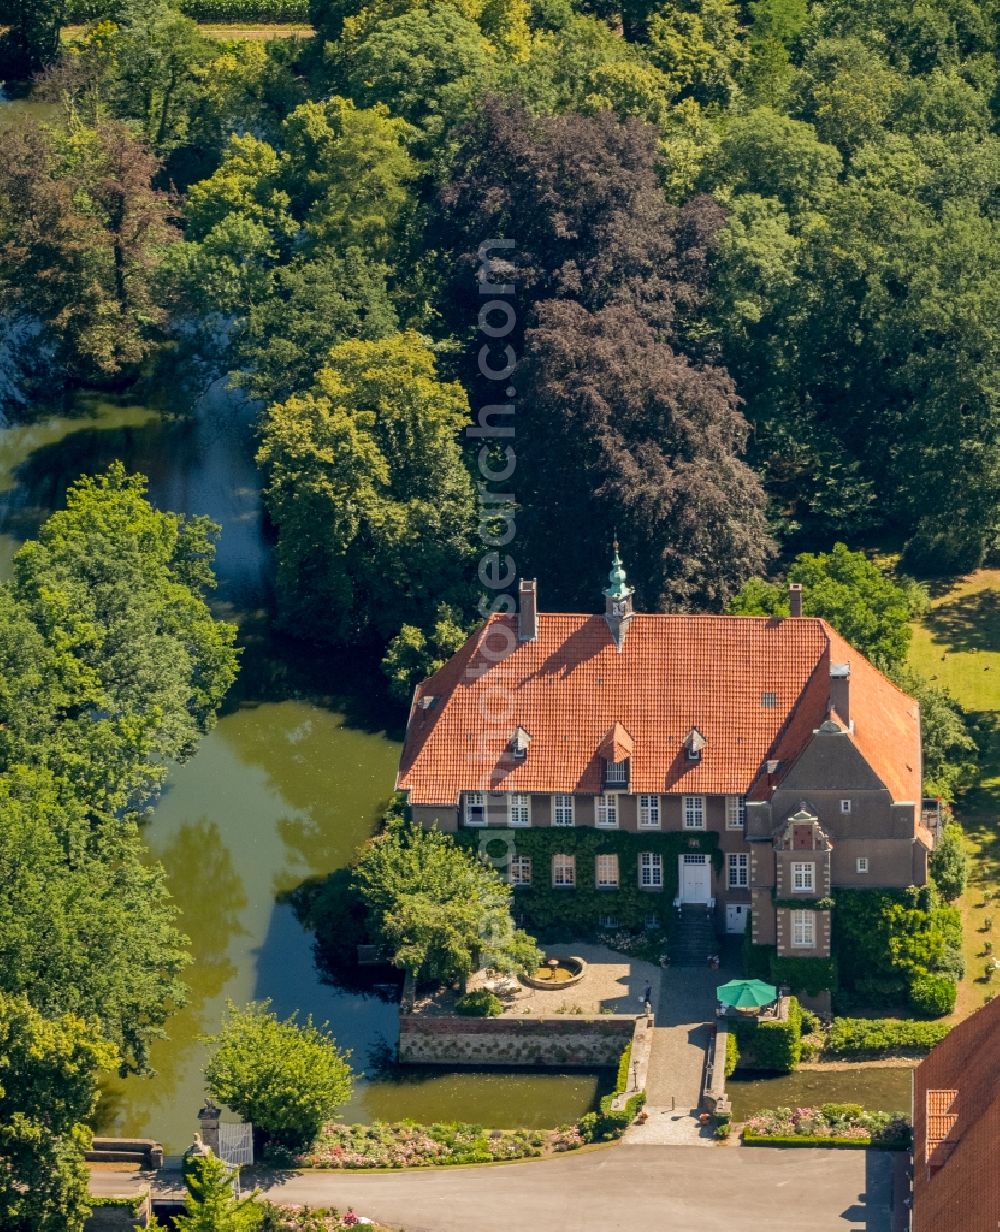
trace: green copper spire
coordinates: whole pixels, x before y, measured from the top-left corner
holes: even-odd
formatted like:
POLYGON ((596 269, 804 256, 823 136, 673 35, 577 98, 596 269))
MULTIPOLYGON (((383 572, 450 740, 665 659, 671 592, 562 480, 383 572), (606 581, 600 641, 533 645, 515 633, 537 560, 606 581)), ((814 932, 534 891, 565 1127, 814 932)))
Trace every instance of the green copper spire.
POLYGON ((632 594, 632 588, 626 585, 626 573, 619 552, 619 545, 616 537, 613 543, 613 557, 612 566, 609 576, 610 586, 603 592, 610 598, 625 598, 632 594))

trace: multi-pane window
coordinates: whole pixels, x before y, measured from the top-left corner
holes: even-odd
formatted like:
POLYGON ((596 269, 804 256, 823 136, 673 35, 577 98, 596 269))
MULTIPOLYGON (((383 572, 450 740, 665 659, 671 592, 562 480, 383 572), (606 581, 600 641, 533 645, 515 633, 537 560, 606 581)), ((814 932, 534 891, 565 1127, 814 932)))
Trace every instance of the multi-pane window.
POLYGON ((730 830, 743 830, 746 818, 746 797, 729 795, 725 799, 726 828, 730 830))
POLYGON ((465 824, 469 826, 484 826, 486 822, 486 805, 485 792, 466 792, 465 797, 465 824))
POLYGON ((552 859, 552 880, 553 886, 571 887, 575 885, 575 856, 567 854, 555 854, 552 859))
POLYGON ((603 913, 598 915, 598 927, 608 929, 614 929, 618 927, 618 920, 617 916, 610 914, 603 913))
POLYGON ((705 797, 698 795, 684 795, 683 800, 683 828, 690 830, 705 830, 705 797))
POLYGON ((842 814, 850 814, 851 810, 851 799, 842 799, 840 802, 840 810, 842 814))
POLYGON ((628 783, 628 760, 624 759, 619 761, 608 761, 606 768, 606 780, 607 784, 624 785, 628 783))
POLYGON ((552 797, 552 823, 556 826, 573 826, 575 821, 574 814, 574 796, 565 794, 557 794, 552 797))
POLYGON ((749 886, 749 855, 744 853, 728 853, 728 885, 730 889, 745 888, 749 886))
POLYGON ((530 886, 532 878, 532 866, 531 857, 524 855, 514 855, 511 860, 509 866, 509 883, 514 886, 530 886))
POLYGON ((618 854, 611 853, 598 855, 595 862, 595 880, 597 888, 619 888, 619 869, 618 854))
POLYGON ((610 793, 605 793, 597 797, 596 825, 615 829, 618 825, 618 798, 616 794, 610 793))
POLYGON ((815 912, 797 910, 791 912, 791 946, 798 948, 815 948, 815 912))
POLYGON ((777 695, 773 692, 763 692, 761 695, 761 704, 762 708, 774 709, 777 704, 777 695))
POLYGON ((869 864, 868 857, 858 857, 856 861, 856 869, 859 874, 867 874, 869 870, 869 864))
POLYGON ((639 857, 639 883, 642 888, 651 888, 660 889, 663 885, 663 865, 662 856, 658 853, 643 852, 639 857))
POLYGON ((792 886, 792 891, 797 893, 810 892, 814 891, 814 878, 815 866, 813 862, 792 862, 791 866, 792 886))
POLYGON ((512 793, 507 795, 507 803, 508 825, 513 827, 518 826, 530 826, 530 795, 512 793))
POLYGON ((640 828, 649 829, 660 829, 660 799, 658 795, 640 794, 638 798, 638 824, 640 828))

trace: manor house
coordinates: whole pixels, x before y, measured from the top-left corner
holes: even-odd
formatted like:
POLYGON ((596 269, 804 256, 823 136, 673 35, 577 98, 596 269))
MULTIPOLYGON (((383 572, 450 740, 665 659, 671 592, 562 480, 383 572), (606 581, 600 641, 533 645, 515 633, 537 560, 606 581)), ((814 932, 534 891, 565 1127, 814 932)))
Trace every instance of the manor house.
POLYGON ((936 802, 922 802, 919 706, 821 620, 801 615, 801 589, 792 585, 788 618, 637 613, 616 548, 602 615, 539 612, 536 581, 520 580, 517 614, 492 616, 439 671, 416 687, 398 777, 417 821, 448 831, 510 831, 506 874, 515 887, 545 886, 568 897, 586 889, 597 914, 593 926, 634 925, 638 889, 651 927, 668 911, 698 904, 714 914, 717 929, 739 934, 751 918, 753 939, 785 956, 824 957, 830 954, 830 908, 837 887, 896 887, 924 884, 938 824, 936 802), (519 841, 518 834, 548 831, 546 843, 519 841), (616 907, 617 899, 631 906, 627 920, 616 907))

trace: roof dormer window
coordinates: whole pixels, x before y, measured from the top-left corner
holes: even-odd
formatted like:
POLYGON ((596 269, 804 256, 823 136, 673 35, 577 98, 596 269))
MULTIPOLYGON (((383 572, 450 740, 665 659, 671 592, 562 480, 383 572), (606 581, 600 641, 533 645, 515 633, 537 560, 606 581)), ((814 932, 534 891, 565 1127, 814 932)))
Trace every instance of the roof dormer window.
POLYGON ((525 760, 532 737, 523 726, 519 725, 515 730, 510 740, 509 744, 514 760, 525 760))
POLYGON ((628 773, 628 758, 616 761, 613 760, 606 763, 606 783, 609 785, 627 785, 629 776, 628 773))
POLYGON ((695 763, 701 762, 702 754, 707 742, 704 737, 695 726, 688 733, 683 742, 688 761, 695 763))

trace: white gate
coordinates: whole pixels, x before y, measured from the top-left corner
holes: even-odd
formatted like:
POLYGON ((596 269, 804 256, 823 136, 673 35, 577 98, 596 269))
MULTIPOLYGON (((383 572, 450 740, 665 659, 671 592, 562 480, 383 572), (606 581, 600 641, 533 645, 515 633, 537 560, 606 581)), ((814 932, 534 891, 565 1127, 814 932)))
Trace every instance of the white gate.
POLYGON ((230 1167, 247 1166, 253 1164, 253 1131, 251 1123, 231 1123, 221 1122, 219 1126, 219 1158, 230 1167))

